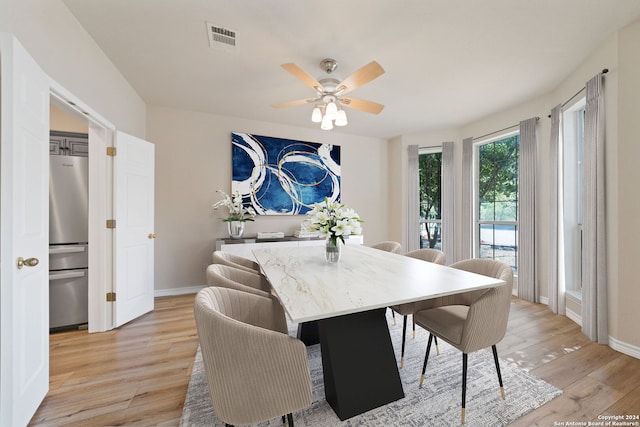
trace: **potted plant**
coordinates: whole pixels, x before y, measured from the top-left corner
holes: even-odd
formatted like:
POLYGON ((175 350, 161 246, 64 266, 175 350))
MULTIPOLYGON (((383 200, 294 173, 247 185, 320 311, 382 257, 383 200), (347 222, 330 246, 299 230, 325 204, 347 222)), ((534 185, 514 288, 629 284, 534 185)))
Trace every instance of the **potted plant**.
POLYGON ((247 221, 254 221, 256 213, 252 207, 244 208, 242 201, 242 197, 238 191, 233 192, 231 196, 221 190, 216 191, 221 194, 223 198, 212 205, 213 209, 215 210, 221 207, 225 207, 228 208, 229 213, 227 218, 222 220, 227 223, 229 236, 233 239, 240 239, 244 231, 244 223, 247 221))
POLYGON ((336 262, 340 260, 341 254, 341 244, 345 244, 344 236, 355 235, 360 235, 362 232, 361 224, 363 221, 353 209, 347 208, 342 204, 338 202, 332 202, 325 198, 324 202, 314 204, 313 208, 307 213, 308 219, 303 222, 303 228, 307 231, 317 232, 321 236, 326 237, 325 258, 327 262, 336 262))

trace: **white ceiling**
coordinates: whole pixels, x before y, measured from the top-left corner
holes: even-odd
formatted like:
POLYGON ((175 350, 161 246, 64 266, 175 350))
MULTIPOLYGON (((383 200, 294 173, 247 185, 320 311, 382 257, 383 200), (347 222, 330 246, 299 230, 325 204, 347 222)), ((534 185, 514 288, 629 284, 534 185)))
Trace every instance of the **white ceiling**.
POLYGON ((335 75, 343 78, 374 59, 387 71, 384 75, 349 94, 355 97, 385 104, 384 110, 378 116, 348 109, 349 125, 331 131, 383 138, 460 126, 548 92, 553 89, 593 51, 618 29, 640 16, 640 0, 323 0, 62 0, 144 100, 151 104, 291 125, 318 128, 310 120, 312 104, 274 110, 270 104, 315 96, 314 92, 279 66, 292 61, 317 78, 323 74, 318 65, 323 58, 332 57, 340 63, 335 75), (206 21, 237 31, 238 47, 234 53, 209 47, 206 21))

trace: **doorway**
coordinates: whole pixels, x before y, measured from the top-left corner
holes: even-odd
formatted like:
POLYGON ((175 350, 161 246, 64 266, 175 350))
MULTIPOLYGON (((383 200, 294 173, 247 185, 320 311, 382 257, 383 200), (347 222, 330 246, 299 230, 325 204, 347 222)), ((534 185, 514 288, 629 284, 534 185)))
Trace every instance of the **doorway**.
POLYGON ((63 95, 52 87, 50 101, 50 131, 70 132, 88 135, 88 224, 88 241, 92 243, 92 250, 88 251, 88 271, 92 271, 87 280, 87 310, 88 314, 87 325, 89 332, 100 332, 114 329, 112 305, 105 301, 104 295, 112 291, 113 249, 113 238, 105 227, 102 218, 110 215, 113 203, 111 199, 113 194, 111 167, 109 157, 98 155, 106 152, 106 147, 113 145, 113 133, 108 125, 103 120, 72 101, 69 94, 63 95))

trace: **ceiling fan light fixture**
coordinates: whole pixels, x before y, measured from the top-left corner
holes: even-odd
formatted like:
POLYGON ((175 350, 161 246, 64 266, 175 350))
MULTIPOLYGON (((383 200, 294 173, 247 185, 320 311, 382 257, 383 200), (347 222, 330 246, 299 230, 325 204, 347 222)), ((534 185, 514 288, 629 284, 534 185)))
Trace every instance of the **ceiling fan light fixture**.
POLYGON ((338 110, 337 115, 335 121, 335 125, 338 126, 346 126, 348 123, 346 113, 343 109, 339 109, 341 110, 338 110))
POLYGON ((385 106, 374 102, 352 98, 343 98, 344 95, 373 80, 384 74, 384 70, 376 61, 372 61, 354 72, 345 79, 341 79, 332 75, 337 67, 337 62, 329 57, 321 62, 320 66, 326 74, 317 79, 312 76, 294 63, 281 64, 283 68, 301 82, 315 91, 316 97, 312 99, 303 99, 271 105, 275 108, 280 108, 311 103, 315 103, 311 116, 312 123, 320 123, 323 130, 331 130, 335 126, 346 126, 348 122, 346 112, 341 108, 343 105, 353 109, 373 114, 379 114, 385 106))
POLYGON ((320 123, 322 120, 322 112, 319 106, 316 105, 313 110, 312 112, 311 121, 315 123, 320 123))
POLYGON ((329 130, 333 129, 333 125, 332 121, 326 113, 322 120, 321 125, 321 129, 324 130, 329 130))
POLYGON ((327 103, 325 113, 325 117, 329 117, 331 120, 335 120, 337 116, 338 111, 336 103, 333 101, 329 101, 331 102, 327 103))

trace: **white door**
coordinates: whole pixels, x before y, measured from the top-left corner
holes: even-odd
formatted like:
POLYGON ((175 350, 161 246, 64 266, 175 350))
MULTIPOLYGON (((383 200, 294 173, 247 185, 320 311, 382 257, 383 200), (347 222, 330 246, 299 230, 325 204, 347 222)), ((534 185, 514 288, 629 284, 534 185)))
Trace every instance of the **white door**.
POLYGON ((115 236, 116 259, 115 270, 115 306, 114 315, 116 327, 152 310, 154 303, 154 144, 121 132, 116 133, 116 155, 114 159, 115 177, 115 217, 116 221, 115 236))
POLYGON ((0 426, 23 426, 27 424, 47 393, 49 377, 49 300, 48 283, 49 175, 49 79, 13 36, 0 34, 1 113, 0 170, 0 225, 1 229, 0 258, 0 426))

